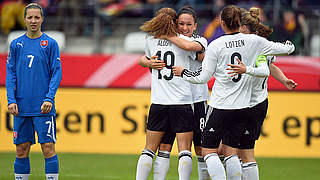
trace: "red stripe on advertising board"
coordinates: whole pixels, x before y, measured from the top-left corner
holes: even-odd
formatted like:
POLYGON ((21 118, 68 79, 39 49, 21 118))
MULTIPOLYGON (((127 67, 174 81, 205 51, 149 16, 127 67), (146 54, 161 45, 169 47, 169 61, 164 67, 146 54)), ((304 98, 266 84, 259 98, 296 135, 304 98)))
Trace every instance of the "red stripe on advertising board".
POLYGON ((129 69, 137 65, 139 59, 141 55, 133 54, 121 54, 117 55, 113 55, 110 59, 110 60, 106 62, 97 69, 87 80, 84 84, 85 87, 108 87, 120 76, 129 69))
POLYGON ((83 87, 85 82, 89 77, 101 67, 101 65, 108 61, 110 58, 110 56, 94 55, 67 55, 63 54, 61 58, 62 68, 62 74, 63 72, 61 86, 83 87))
MULTIPOLYGON (((109 84, 109 87, 117 87, 130 88, 134 87, 136 82, 142 77, 143 77, 145 73, 148 73, 149 69, 150 68, 145 68, 140 66, 137 64, 131 67, 131 68, 124 72, 113 81, 109 84)), ((137 87, 140 88, 146 88, 144 87, 137 87)))

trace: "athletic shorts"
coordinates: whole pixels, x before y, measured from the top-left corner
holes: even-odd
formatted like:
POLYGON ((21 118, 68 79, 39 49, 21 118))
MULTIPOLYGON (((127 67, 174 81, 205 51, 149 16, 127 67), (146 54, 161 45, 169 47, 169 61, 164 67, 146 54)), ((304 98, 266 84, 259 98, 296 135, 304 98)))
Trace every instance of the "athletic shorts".
POLYGON ((264 100, 264 101, 253 107, 249 108, 248 119, 248 121, 246 125, 246 130, 242 137, 241 138, 240 149, 253 149, 255 145, 255 141, 259 139, 259 138, 264 120, 266 116, 268 107, 268 99, 264 100))
POLYGON ((248 108, 232 110, 217 109, 209 106, 206 118, 206 125, 203 132, 202 139, 202 147, 209 148, 218 148, 221 140, 223 144, 227 145, 234 148, 238 148, 240 144, 240 140, 245 131, 245 127, 247 120, 248 108))
POLYGON ((164 132, 164 131, 176 133, 188 132, 193 131, 193 112, 191 104, 185 105, 167 105, 151 104, 148 119, 147 126, 147 130, 154 131, 160 131, 164 132))
MULTIPOLYGON (((193 139, 194 146, 201 146, 201 133, 205 125, 205 116, 207 107, 207 103, 206 101, 201 101, 203 102, 194 103, 193 105, 194 117, 193 132, 194 130, 193 139)), ((176 135, 175 133, 169 132, 165 132, 165 133, 161 141, 161 143, 165 144, 169 144, 173 145, 176 135)))
POLYGON ((194 103, 194 131, 193 140, 194 146, 201 146, 201 134, 205 126, 205 121, 206 123, 205 117, 206 119, 207 102, 205 101, 200 102, 194 103))
POLYGON ((31 117, 26 116, 22 117, 18 116, 14 116, 13 125, 13 138, 14 144, 19 144, 27 142, 32 142, 30 143, 35 144, 35 132, 37 132, 38 140, 39 143, 43 143, 56 142, 56 121, 55 116, 29 116, 31 117))

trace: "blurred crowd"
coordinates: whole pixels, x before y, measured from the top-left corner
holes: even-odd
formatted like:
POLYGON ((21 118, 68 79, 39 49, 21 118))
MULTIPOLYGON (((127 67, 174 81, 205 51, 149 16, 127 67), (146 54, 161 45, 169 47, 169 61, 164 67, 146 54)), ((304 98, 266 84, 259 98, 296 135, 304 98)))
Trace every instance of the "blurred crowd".
MULTIPOLYGON (((305 42, 309 42, 313 35, 320 31, 320 18, 320 0, 0 0, 1 26, 1 30, 0 34, 6 35, 15 30, 24 29, 23 14, 24 8, 28 3, 35 2, 39 3, 44 8, 46 17, 54 18, 54 22, 50 21, 51 26, 49 30, 68 31, 75 32, 76 35, 91 35, 93 31, 93 19, 97 17, 103 22, 103 35, 112 35, 111 27, 113 22, 119 17, 126 17, 130 18, 135 17, 151 18, 157 10, 163 7, 172 7, 176 10, 185 5, 190 5, 196 9, 199 15, 199 19, 205 19, 200 28, 200 34, 207 38, 209 42, 223 34, 218 17, 220 11, 225 5, 234 4, 240 7, 248 9, 253 6, 261 8, 261 20, 267 25, 271 26, 274 31, 269 39, 279 41, 291 40, 297 47, 295 54, 306 54, 302 51, 307 51, 310 45, 305 42), (314 20, 318 23, 315 28, 311 22, 310 24, 310 19, 314 20), (314 28, 309 28, 311 23, 314 28)), ((48 22, 44 22, 44 28, 49 27, 48 22)))

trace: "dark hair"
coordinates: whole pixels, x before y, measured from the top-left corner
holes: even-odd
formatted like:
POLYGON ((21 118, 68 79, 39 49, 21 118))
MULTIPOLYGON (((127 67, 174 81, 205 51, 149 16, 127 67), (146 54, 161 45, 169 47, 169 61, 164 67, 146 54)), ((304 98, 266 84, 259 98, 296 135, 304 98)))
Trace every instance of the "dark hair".
POLYGON ((157 11, 156 16, 150 20, 146 22, 141 26, 140 27, 141 30, 148 33, 148 35, 152 35, 157 38, 161 37, 162 36, 174 36, 178 33, 177 30, 175 22, 176 18, 176 12, 174 9, 170 8, 161 8, 161 9, 157 11))
POLYGON ((237 6, 231 5, 224 7, 221 13, 221 21, 222 19, 225 23, 228 29, 232 30, 236 30, 239 29, 241 20, 241 13, 240 9, 237 6))
POLYGON ((43 17, 43 9, 39 4, 35 3, 31 3, 27 5, 24 11, 24 19, 26 16, 27 10, 30 9, 39 9, 42 17, 43 17))
POLYGON ((179 9, 177 13, 177 15, 178 19, 180 15, 185 14, 189 14, 194 18, 194 22, 197 23, 198 23, 198 18, 195 10, 190 6, 183 6, 183 7, 179 9))

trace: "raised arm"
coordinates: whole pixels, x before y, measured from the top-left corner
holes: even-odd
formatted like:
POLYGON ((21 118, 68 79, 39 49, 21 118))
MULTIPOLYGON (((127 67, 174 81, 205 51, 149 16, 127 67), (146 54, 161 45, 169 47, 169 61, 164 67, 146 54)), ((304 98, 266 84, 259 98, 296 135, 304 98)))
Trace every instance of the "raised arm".
POLYGON ((283 43, 268 41, 267 39, 260 37, 258 37, 258 45, 261 45, 261 55, 272 55, 279 56, 288 55, 295 51, 295 47, 290 41, 286 41, 283 45, 283 43))
POLYGON ((204 52, 205 49, 199 42, 195 41, 190 41, 186 39, 182 38, 178 36, 174 36, 172 37, 168 37, 167 39, 180 48, 188 51, 203 52, 204 52))

